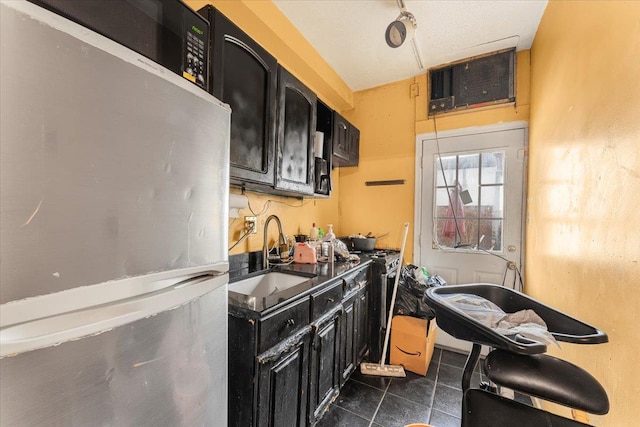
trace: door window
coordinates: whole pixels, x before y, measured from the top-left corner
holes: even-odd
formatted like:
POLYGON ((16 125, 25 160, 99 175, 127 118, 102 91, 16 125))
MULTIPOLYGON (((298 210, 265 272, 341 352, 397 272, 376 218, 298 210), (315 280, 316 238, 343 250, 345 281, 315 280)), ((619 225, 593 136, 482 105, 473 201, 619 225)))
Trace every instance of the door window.
POLYGON ((504 196, 504 179, 505 153, 501 151, 477 151, 450 155, 434 155, 434 202, 433 206, 434 232, 434 248, 450 250, 481 250, 501 252, 503 248, 504 196))

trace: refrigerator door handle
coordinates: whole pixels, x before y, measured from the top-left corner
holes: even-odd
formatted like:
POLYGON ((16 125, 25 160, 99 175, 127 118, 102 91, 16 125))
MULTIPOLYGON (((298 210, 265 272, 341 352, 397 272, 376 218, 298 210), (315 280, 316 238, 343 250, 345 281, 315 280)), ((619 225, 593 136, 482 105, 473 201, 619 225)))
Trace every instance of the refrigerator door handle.
POLYGON ((227 286, 228 280, 228 274, 224 273, 218 276, 205 275, 185 280, 159 290, 137 296, 115 301, 109 303, 38 319, 10 326, 0 329, 0 357, 11 356, 28 351, 60 344, 71 340, 75 340, 90 335, 95 335, 158 313, 174 309, 195 300, 208 293, 222 286, 227 286))

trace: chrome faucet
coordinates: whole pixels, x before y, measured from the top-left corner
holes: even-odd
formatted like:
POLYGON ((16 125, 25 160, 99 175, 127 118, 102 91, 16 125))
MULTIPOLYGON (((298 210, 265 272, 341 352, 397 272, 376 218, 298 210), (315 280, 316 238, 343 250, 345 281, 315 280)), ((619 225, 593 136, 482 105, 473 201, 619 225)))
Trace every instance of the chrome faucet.
POLYGON ((263 256, 263 269, 269 269, 268 252, 269 252, 268 245, 268 226, 271 220, 275 220, 277 224, 279 233, 279 238, 278 236, 279 243, 278 250, 287 243, 283 233, 280 219, 275 215, 270 215, 266 220, 264 225, 263 256))

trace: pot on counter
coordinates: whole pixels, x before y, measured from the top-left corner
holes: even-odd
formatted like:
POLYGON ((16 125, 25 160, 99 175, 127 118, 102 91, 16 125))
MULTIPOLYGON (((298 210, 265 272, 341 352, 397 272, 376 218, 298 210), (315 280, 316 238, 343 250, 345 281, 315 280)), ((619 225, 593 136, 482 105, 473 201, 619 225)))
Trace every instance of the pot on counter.
POLYGON ((356 251, 369 252, 374 250, 377 240, 388 235, 388 232, 383 234, 376 237, 372 236, 370 232, 365 236, 361 234, 357 236, 347 237, 340 238, 348 247, 350 251, 356 251))
POLYGON ((353 250, 366 252, 369 251, 373 251, 377 241, 377 237, 365 237, 363 238, 357 237, 350 238, 353 250))

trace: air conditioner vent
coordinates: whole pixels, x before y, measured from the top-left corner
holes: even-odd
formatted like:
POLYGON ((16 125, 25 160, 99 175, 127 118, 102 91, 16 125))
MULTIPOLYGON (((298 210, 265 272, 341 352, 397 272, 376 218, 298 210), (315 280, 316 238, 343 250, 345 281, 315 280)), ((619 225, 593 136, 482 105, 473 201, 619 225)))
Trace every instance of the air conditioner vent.
POLYGON ((429 71, 430 90, 429 115, 453 110, 473 108, 515 101, 515 49, 511 49, 484 56, 473 58, 443 67, 435 68, 429 71))

